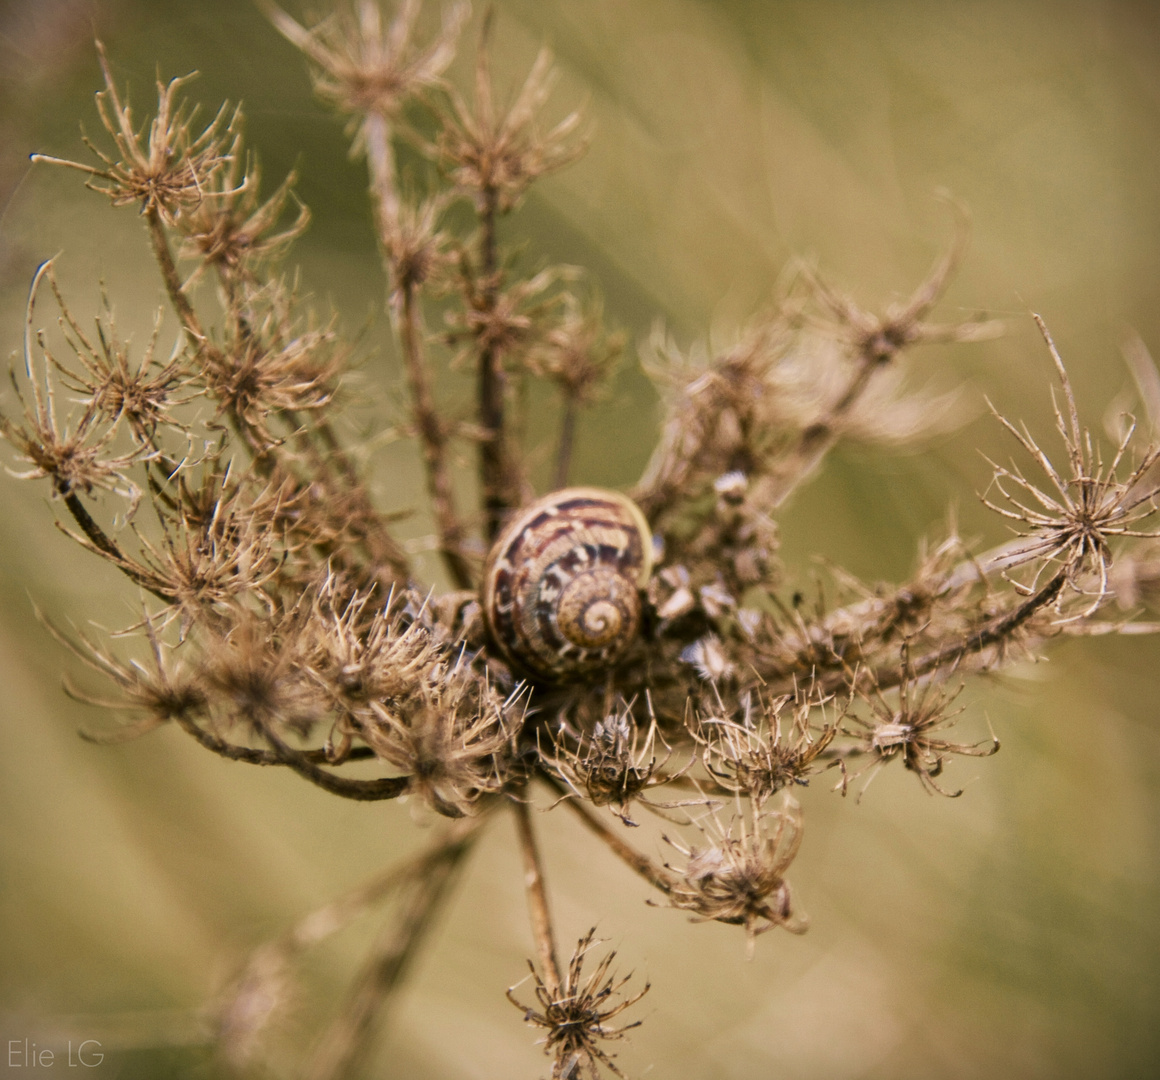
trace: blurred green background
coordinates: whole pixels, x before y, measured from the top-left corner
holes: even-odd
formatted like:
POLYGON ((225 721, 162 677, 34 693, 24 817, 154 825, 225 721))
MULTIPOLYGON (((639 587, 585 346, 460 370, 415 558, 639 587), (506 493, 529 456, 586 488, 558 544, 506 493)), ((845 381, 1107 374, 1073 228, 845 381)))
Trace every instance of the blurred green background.
MULTIPOLYGON (((1160 356, 1160 6, 1151 3, 604 0, 502 0, 495 35, 497 78, 512 87, 546 40, 564 69, 553 110, 586 97, 597 135, 585 159, 536 188, 504 235, 527 238, 529 258, 585 264, 601 282, 610 318, 638 342, 659 315, 683 343, 734 328, 764 301, 787 258, 804 253, 869 307, 909 292, 949 237, 950 222, 932 192, 946 186, 973 210, 973 247, 939 314, 949 319, 981 310, 1011 318, 1001 341, 916 355, 917 378, 969 384, 1051 441, 1048 359, 1026 312, 1042 312, 1068 362, 1088 421, 1097 429, 1130 383, 1118 347, 1130 327, 1160 356)), ((1077 641, 969 689, 970 726, 993 725, 1004 745, 996 759, 953 764, 949 782, 969 785, 961 800, 929 798, 910 775, 884 773, 859 806, 818 782, 805 794, 806 840, 790 877, 814 927, 803 939, 770 933, 747 963, 740 934, 645 906, 646 888, 556 813, 542 819, 563 941, 594 925, 655 988, 634 1013, 646 1020, 617 1058, 631 1076, 711 1078, 1147 1077, 1160 1074, 1160 641, 1077 641)), ((407 807, 343 803, 287 775, 224 763, 169 729, 123 747, 95 748, 75 735, 102 717, 67 700, 58 683, 70 660, 32 617, 32 598, 55 618, 117 626, 130 622, 135 593, 56 531, 45 488, 3 480, 0 522, 0 1072, 13 1074, 7 1040, 99 1039, 107 1055, 96 1076, 212 1076, 196 1011, 249 949, 424 840, 407 807)), ((213 111, 221 99, 241 100, 269 183, 296 165, 315 222, 297 249, 305 285, 374 351, 358 386, 383 409, 397 392, 361 165, 348 161, 341 124, 314 104, 301 61, 245 0, 6 0, 0 7, 0 341, 16 351, 28 283, 38 262, 59 252, 58 274, 75 312, 87 318, 105 280, 122 330, 142 343, 162 295, 139 221, 83 189, 79 175, 26 164, 30 150, 83 158, 77 124, 95 132, 96 33, 144 116, 155 76, 202 72, 190 92, 213 111)), ((531 948, 510 821, 492 824, 391 1022, 369 1076, 418 1078, 545 1075, 549 1065, 501 991, 521 978, 531 948)), ((990 472, 975 448, 1005 457, 1009 449, 980 407, 973 423, 917 456, 844 448, 783 516, 786 561, 802 575, 822 555, 871 580, 899 579, 911 567, 916 540, 956 505, 964 532, 992 544, 1006 535, 976 499, 990 472)), ((612 395, 583 423, 575 479, 617 486, 635 480, 652 444, 657 401, 631 353, 612 395)), ((377 923, 372 917, 307 957, 301 993, 275 1038, 284 1071, 336 1003, 377 923)), ((402 528, 419 547, 428 531, 416 458, 407 445, 387 444, 372 459, 383 506, 421 510, 402 528)))

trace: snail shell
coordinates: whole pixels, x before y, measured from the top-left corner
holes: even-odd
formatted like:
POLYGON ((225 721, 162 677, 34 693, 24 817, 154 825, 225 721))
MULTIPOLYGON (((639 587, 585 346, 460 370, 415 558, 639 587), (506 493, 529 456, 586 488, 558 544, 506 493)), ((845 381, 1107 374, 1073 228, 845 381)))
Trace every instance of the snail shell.
POLYGON ((597 672, 619 658, 638 634, 641 618, 641 589, 648 580, 652 562, 652 538, 642 511, 626 496, 602 489, 582 487, 559 490, 516 512, 494 544, 485 565, 482 604, 491 640, 515 667, 541 681, 564 682, 597 672))

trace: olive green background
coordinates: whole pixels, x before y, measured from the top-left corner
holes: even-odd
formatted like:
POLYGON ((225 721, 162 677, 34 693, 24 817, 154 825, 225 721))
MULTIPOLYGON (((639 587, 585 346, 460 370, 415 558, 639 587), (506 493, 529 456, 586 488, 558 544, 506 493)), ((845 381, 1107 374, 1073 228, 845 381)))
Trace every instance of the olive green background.
MULTIPOLYGON (((527 260, 585 264, 602 284, 610 317, 638 342, 660 316, 682 342, 728 333, 763 303, 788 257, 806 254, 869 307, 910 291, 949 236, 951 222, 932 192, 946 186, 973 210, 973 248, 939 313, 949 319, 983 310, 1010 318, 1009 334, 994 343, 918 353, 916 380, 970 384, 975 420, 917 456, 844 448, 783 518, 786 561, 801 576, 822 556, 874 581, 898 579, 911 567, 916 540, 955 506, 964 532, 992 544, 1007 534, 976 500, 990 473, 977 451, 1009 452, 981 397, 1028 421, 1052 449, 1048 359, 1027 312, 1041 311, 1067 359, 1088 421, 1099 431, 1129 385, 1118 342, 1130 327, 1160 356, 1160 9, 1151 4, 1042 2, 870 3, 659 0, 508 0, 497 4, 496 68, 510 89, 546 40, 564 69, 550 108, 558 117, 582 98, 597 126, 587 158, 536 188, 504 236, 527 239, 527 260)), ((790 878, 814 926, 803 939, 771 932, 747 963, 740 933, 645 906, 646 888, 557 812, 541 819, 562 940, 596 926, 653 990, 632 1015, 646 1020, 617 1058, 627 1074, 677 1078, 1144 1077, 1160 1073, 1160 672, 1160 641, 1074 641, 969 689, 963 730, 981 738, 989 721, 1004 743, 996 759, 953 763, 948 782, 968 788, 958 801, 927 797, 911 775, 884 772, 861 803, 832 794, 824 777, 803 793, 807 836, 790 878)), ((344 803, 284 774, 216 760, 171 729, 113 749, 80 742, 75 729, 108 721, 63 696, 59 674, 75 666, 33 618, 32 600, 56 618, 116 627, 131 622, 135 592, 56 531, 45 486, 0 480, 0 1074, 9 1074, 8 1041, 100 1040, 107 1056, 96 1077, 212 1076, 196 1011, 247 950, 422 841, 429 824, 403 806, 344 803)), ((83 188, 78 174, 26 165, 29 150, 83 157, 76 124, 95 133, 96 32, 144 116, 154 76, 202 72, 190 92, 208 106, 241 98, 269 181, 296 165, 315 222, 296 250, 305 285, 361 339, 367 361, 353 386, 383 424, 398 393, 360 164, 348 161, 341 124, 314 104, 301 61, 246 2, 6 2, 0 9, 0 185, 0 339, 16 359, 26 290, 36 264, 53 254, 70 304, 87 319, 105 280, 122 329, 141 345, 162 297, 140 221, 83 188)), ((368 1077, 544 1076, 550 1067, 501 991, 523 977, 531 948, 510 821, 493 822, 386 1032, 368 1077)), ((611 395, 582 425, 575 480, 619 486, 636 478, 654 439, 657 403, 632 350, 611 395)), ((372 917, 307 956, 301 992, 276 1036, 278 1072, 286 1073, 339 997, 377 925, 372 917)), ((415 454, 405 444, 373 438, 372 469, 381 505, 420 511, 401 528, 419 548, 429 531, 415 454)), ((547 407, 530 434, 548 440, 553 417, 547 407)), ((638 842, 660 854, 656 831, 646 825, 638 842)))

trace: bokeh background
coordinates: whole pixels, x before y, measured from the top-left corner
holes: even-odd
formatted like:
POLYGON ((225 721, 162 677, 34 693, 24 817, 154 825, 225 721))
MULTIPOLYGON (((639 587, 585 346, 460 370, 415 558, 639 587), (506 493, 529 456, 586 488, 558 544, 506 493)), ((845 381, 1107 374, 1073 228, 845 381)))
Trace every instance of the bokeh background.
MULTIPOLYGON (((873 581, 898 579, 911 568, 916 541, 956 506, 963 531, 989 544, 1006 534, 976 500, 990 472, 978 451, 1008 453, 981 393, 1050 439, 1049 361, 1026 313, 1042 312, 1068 362, 1088 421, 1099 430, 1130 386, 1119 343, 1131 328, 1160 356, 1160 8, 1152 3, 974 0, 953 3, 809 0, 499 0, 495 42, 498 81, 512 87, 547 41, 564 70, 552 109, 586 99, 597 133, 584 160, 538 186, 504 234, 525 239, 529 259, 586 265, 602 284, 609 316, 637 343, 659 316, 683 343, 733 329, 765 301, 788 258, 804 254, 869 307, 910 291, 950 236, 949 218, 932 193, 946 186, 973 210, 973 247, 940 312, 949 319, 982 310, 1011 319, 1004 339, 915 356, 917 380, 969 384, 976 418, 920 455, 843 448, 783 515, 786 562, 802 576, 822 557, 873 581)), ((911 775, 883 773, 860 804, 834 796, 823 779, 804 793, 807 833, 791 879, 814 925, 804 939, 770 933, 748 963, 739 933, 644 905, 647 889, 557 813, 542 819, 563 941, 594 926, 655 989, 636 1009, 645 1022, 617 1059, 628 1074, 679 1078, 1134 1078, 1160 1075, 1160 640, 1078 640, 968 690, 969 726, 992 724, 1004 744, 997 758, 952 766, 962 799, 928 798, 911 775)), ((134 591, 60 535, 45 488, 0 480, 0 1073, 19 1075, 7 1055, 9 1038, 60 1048, 68 1038, 102 1041, 101 1077, 215 1076, 198 1010, 248 950, 424 840, 407 807, 344 803, 281 773, 215 760, 173 729, 115 749, 84 744, 75 731, 103 718, 64 697, 59 676, 72 664, 33 617, 33 600, 55 618, 112 626, 130 622, 134 591)), ((31 272, 51 254, 74 311, 87 317, 105 281, 122 331, 143 342, 162 296, 139 221, 83 189, 79 175, 26 164, 30 150, 82 156, 77 122, 95 132, 96 34, 143 116, 155 76, 202 72, 190 92, 208 106, 241 99, 269 181, 296 166, 315 221, 296 250, 305 285, 365 342, 358 392, 384 414, 397 390, 361 165, 348 161, 341 124, 314 104, 302 63, 246 0, 5 0, 0 6, 0 342, 15 353, 31 272)), ((549 1065, 501 991, 521 978, 531 946, 509 821, 493 823, 387 1029, 367 1076, 453 1078, 545 1075, 549 1065)), ((633 482, 656 435, 657 400, 630 350, 612 394, 583 424, 574 478, 610 486, 633 482)), ((306 957, 300 993, 275 1038, 277 1071, 288 1076, 378 928, 373 916, 306 957)), ((418 548, 429 531, 413 449, 381 439, 371 459, 382 505, 418 510, 402 527, 418 548)))

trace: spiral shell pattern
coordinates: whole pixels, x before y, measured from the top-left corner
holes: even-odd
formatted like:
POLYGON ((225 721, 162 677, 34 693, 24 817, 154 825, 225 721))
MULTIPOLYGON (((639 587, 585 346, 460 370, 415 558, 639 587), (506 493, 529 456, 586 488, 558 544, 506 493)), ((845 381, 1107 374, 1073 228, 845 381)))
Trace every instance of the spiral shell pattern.
POLYGON ((541 681, 564 682, 592 674, 617 660, 637 635, 641 619, 641 589, 648 579, 652 561, 652 538, 642 512, 630 499, 618 493, 596 488, 570 488, 552 493, 516 513, 498 538, 485 565, 482 604, 492 641, 517 669, 541 681))

